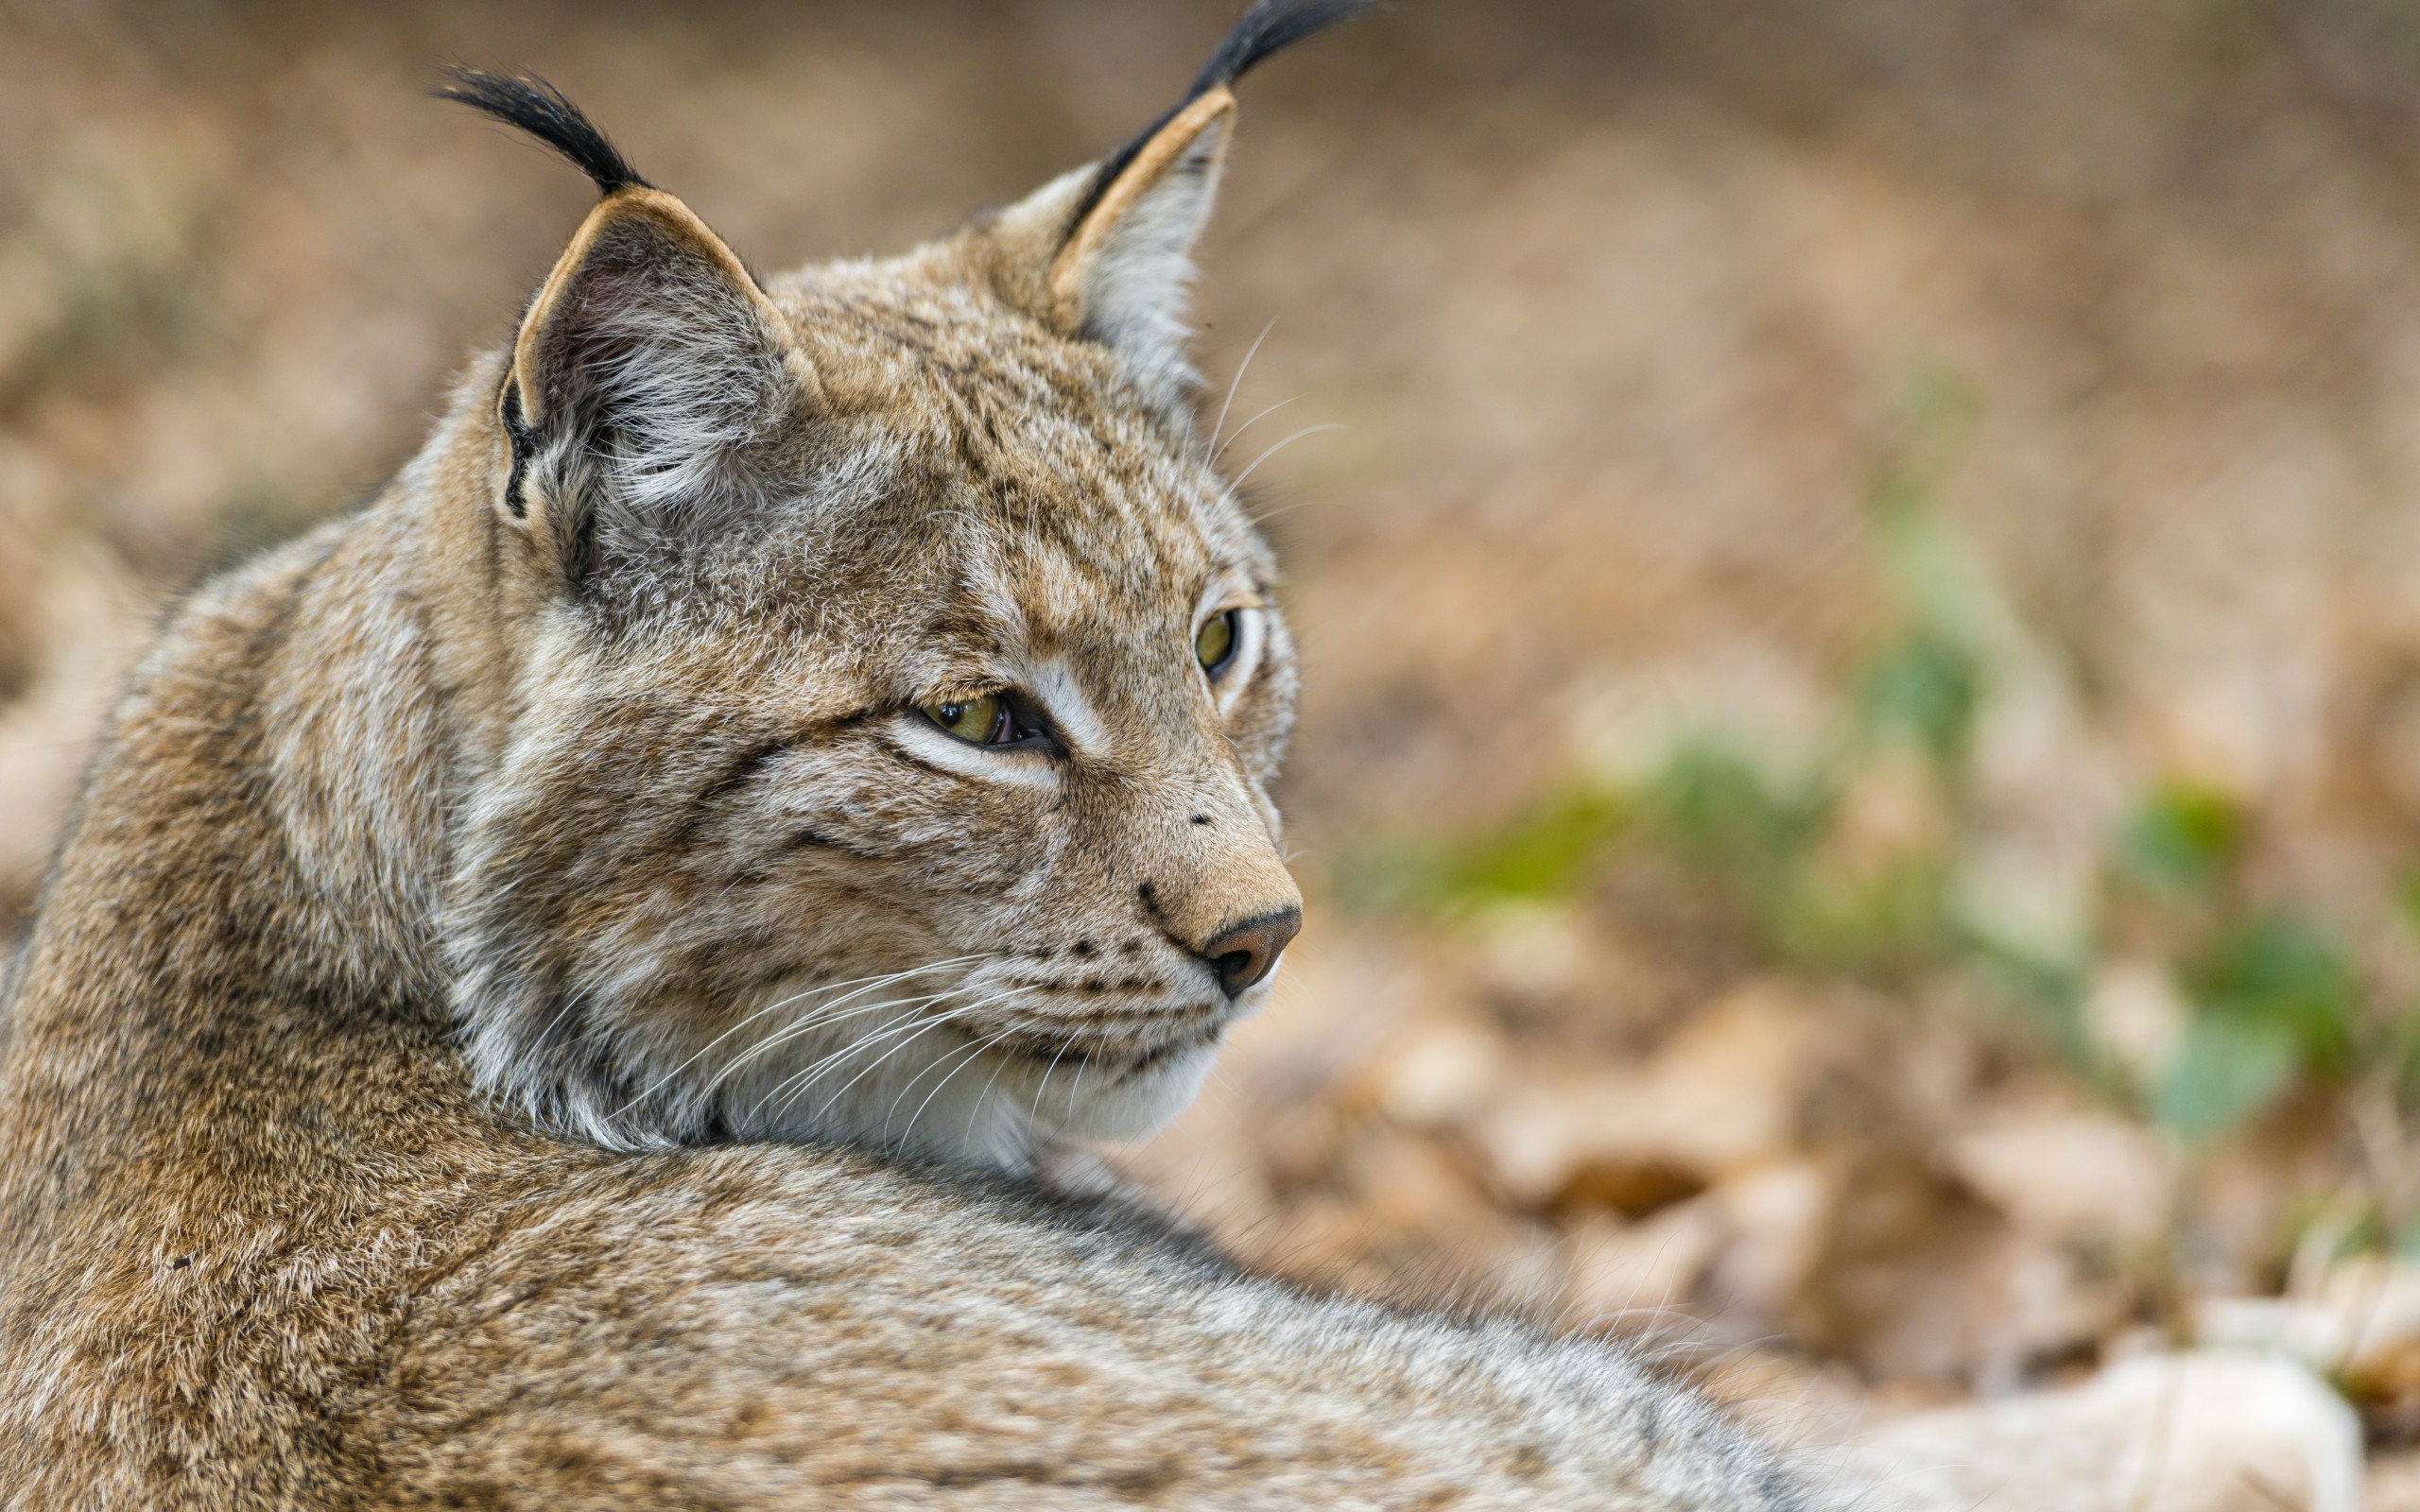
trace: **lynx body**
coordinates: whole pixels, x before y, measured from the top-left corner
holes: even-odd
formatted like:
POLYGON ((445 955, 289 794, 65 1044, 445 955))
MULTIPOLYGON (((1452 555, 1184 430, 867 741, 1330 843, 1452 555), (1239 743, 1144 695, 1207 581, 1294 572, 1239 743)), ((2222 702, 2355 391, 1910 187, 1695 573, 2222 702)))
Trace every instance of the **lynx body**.
POLYGON ((0 1506, 27 1507, 1453 1506, 1723 1508, 1800 1504, 1775 1463, 1700 1404, 1606 1347, 1303 1294, 1248 1275, 1122 1203, 1051 1195, 1026 1177, 1056 1137, 1144 1130, 1187 1098, 1228 1022, 1255 1005, 1300 914, 1267 792, 1291 716, 1292 662, 1267 549, 1204 453, 1183 352, 1184 288, 1243 67, 1348 7, 1264 4, 1248 16, 1183 106, 1119 154, 908 256, 759 280, 678 199, 646 185, 560 96, 533 84, 466 75, 456 94, 562 146, 605 192, 506 347, 472 363, 429 444, 373 505, 204 588, 174 614, 118 710, 0 1017, 0 1506))

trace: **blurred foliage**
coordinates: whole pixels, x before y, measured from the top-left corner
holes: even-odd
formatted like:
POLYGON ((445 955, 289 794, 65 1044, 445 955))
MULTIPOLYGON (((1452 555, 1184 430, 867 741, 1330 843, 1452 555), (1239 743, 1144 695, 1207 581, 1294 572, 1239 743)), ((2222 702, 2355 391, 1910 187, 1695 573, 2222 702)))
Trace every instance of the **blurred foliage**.
POLYGON ((2247 816, 2233 796, 2188 781, 2159 784, 2138 803, 2118 833, 2116 850, 2118 865, 2149 884, 2187 894, 2209 887, 2224 877, 2242 852, 2247 834, 2247 816))
POLYGON ((2165 1124, 2190 1138, 2205 1138, 2233 1128, 2305 1072, 2342 1071, 2349 1058, 2359 996, 2350 970, 2335 947, 2309 924, 2289 917, 2269 917, 2230 924, 2215 932, 2186 965, 2184 975, 2195 1010, 2179 1050, 2154 1091, 2154 1109, 2165 1124))
MULTIPOLYGON (((2256 842, 2255 816, 2238 796, 2190 777, 2158 776, 2133 796, 2113 831, 2082 938, 2067 950, 2013 937, 1965 886, 1987 826, 1978 797, 1977 732, 1994 699, 2041 651, 1940 506, 1941 483, 1972 427, 1973 397, 1952 375, 1927 371, 1910 387, 1899 440, 1882 455, 1864 505, 1884 611, 1871 644, 1846 675, 1817 747, 1793 763, 1717 731, 1687 732, 1641 775, 1618 780, 1582 771, 1556 782, 1504 823, 1478 834, 1375 847, 1346 865, 1345 898, 1382 908, 1468 918, 1509 903, 1575 902, 1624 856, 1664 860, 1730 913, 1755 952, 1773 969, 1893 988, 1948 976, 2026 1015, 2087 1082, 2195 1146, 2239 1129, 2291 1089, 2375 1065, 2388 1068, 2408 1104, 2420 1104, 2420 1015, 2376 1006, 2343 946, 2322 922, 2261 902, 2247 875, 2256 842), (2155 960, 2179 988, 2188 1015, 2156 1070, 2121 1065, 2089 1029, 2089 994, 2101 968, 2119 957, 2155 960), (1873 822, 1876 794, 1896 822, 1873 822)), ((2397 902, 2420 933, 2420 871, 2397 902)))

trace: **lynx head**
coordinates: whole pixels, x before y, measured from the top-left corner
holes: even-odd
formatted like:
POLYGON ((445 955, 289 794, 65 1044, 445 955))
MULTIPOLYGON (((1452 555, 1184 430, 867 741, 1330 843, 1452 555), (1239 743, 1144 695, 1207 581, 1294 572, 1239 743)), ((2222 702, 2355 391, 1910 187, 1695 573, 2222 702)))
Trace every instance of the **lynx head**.
POLYGON ((446 93, 542 137, 589 171, 603 196, 532 301, 512 345, 472 380, 450 472, 481 517, 482 592, 510 691, 468 778, 443 926, 457 1013, 482 1085, 551 1126, 620 1147, 735 1138, 852 1138, 1011 1166, 1049 1135, 1142 1132, 1189 1099, 1229 1023, 1259 1004, 1301 915, 1268 791, 1288 728, 1295 673, 1269 551, 1206 453, 1184 345, 1191 247, 1209 209, 1236 105, 1228 85, 1266 53, 1358 9, 1351 0, 1263 0, 1241 21, 1177 109, 1114 155, 906 256, 758 278, 682 201, 647 184, 571 105, 543 83, 464 73, 446 93))

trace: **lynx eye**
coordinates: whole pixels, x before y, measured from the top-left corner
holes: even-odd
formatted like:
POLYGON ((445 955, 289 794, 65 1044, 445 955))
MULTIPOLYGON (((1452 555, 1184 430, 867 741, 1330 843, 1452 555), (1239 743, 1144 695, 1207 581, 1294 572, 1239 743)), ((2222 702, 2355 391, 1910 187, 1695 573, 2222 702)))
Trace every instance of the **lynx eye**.
POLYGON ((1229 610, 1204 622, 1197 633, 1194 645, 1198 661, 1207 675, 1215 681, 1225 672, 1234 662, 1242 639, 1238 624, 1239 610, 1229 610))
POLYGON ((1040 732, 1037 728, 1020 719, 1009 699, 997 693, 961 700, 952 700, 923 706, 920 712, 946 733, 970 744, 999 747, 1021 744, 1040 732))

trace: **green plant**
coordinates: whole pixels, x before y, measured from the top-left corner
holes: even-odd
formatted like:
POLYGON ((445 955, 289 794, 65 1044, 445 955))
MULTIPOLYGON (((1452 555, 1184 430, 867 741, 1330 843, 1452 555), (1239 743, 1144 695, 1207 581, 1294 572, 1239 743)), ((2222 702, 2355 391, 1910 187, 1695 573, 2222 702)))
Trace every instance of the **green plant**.
MULTIPOLYGON (((1626 854, 1656 858, 1730 913, 1749 945, 1778 969, 1891 985, 1954 975, 2029 1016, 2085 1080, 2197 1145, 2239 1129, 2289 1089, 2371 1063, 2388 1067, 2411 1102, 2420 1103, 2420 1016, 2367 1013, 2362 981, 2332 931, 2292 910, 2262 905, 2246 875, 2256 826, 2240 797, 2209 782, 2174 777, 2152 780, 2125 810, 2108 841, 2106 872, 2079 941, 2067 948, 2012 939, 1961 888, 1991 822, 1978 801, 1977 733, 1994 700, 2019 674, 2041 675, 2047 660, 1939 505, 1942 482, 1968 435, 1976 407, 1962 384, 1933 370, 1910 385, 1898 440, 1880 456, 1864 505, 1883 610, 1868 651, 1847 669, 1827 728, 1807 750, 1780 754, 1706 730, 1677 740, 1645 776, 1616 782, 1580 772, 1552 785, 1501 825, 1468 836, 1392 848, 1367 859, 1358 896, 1390 906, 1464 912, 1502 902, 1571 901, 1610 862, 1626 854), (2098 1046, 2086 1012, 2098 963, 2118 952, 2166 963, 2189 1008, 2176 1050, 2148 1078, 2127 1072, 2098 1046), (1877 792, 1900 822, 1877 838, 1868 814, 1877 792)), ((2408 919, 2420 931, 2420 872, 2399 898, 2408 919)))

